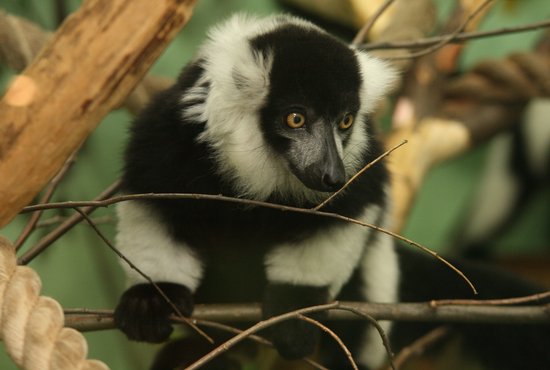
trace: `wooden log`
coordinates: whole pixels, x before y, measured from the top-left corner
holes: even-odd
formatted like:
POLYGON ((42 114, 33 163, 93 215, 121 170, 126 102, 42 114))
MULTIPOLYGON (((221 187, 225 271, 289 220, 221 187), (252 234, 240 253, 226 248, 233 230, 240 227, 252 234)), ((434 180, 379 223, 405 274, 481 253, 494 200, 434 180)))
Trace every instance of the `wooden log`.
POLYGON ((0 228, 8 223, 22 207, 28 204, 61 167, 70 154, 80 145, 110 110, 119 105, 143 76, 169 42, 190 17, 196 0, 164 0, 160 1, 136 0, 129 2, 125 0, 89 0, 84 2, 80 9, 66 20, 37 58, 23 73, 13 80, 0 103, 0 228))

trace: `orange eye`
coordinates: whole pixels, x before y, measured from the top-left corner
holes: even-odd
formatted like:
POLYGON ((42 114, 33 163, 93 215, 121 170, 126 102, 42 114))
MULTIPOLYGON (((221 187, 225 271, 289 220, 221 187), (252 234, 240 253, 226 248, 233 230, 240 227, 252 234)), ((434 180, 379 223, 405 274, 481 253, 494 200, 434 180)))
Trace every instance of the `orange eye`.
POLYGON ((354 117, 353 114, 347 113, 340 122, 339 124, 339 128, 343 130, 345 130, 351 127, 354 121, 354 117))
POLYGON ((305 125, 306 119, 304 115, 303 114, 294 112, 287 115, 286 120, 287 125, 291 128, 300 128, 305 125))

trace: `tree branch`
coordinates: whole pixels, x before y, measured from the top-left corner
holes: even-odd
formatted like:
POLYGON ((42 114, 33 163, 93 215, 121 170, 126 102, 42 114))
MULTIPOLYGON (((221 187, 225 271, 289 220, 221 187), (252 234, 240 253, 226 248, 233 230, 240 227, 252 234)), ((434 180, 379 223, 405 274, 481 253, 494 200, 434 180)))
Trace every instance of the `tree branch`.
MULTIPOLYGON (((323 309, 328 312, 328 320, 364 320, 364 318, 342 310, 352 310, 366 314, 377 320, 384 320, 414 322, 497 324, 521 324, 546 325, 550 324, 550 304, 523 306, 463 305, 439 305, 433 306, 433 302, 413 303, 376 303, 354 302, 334 302, 323 309)), ((257 322, 262 320, 261 308, 260 304, 248 303, 244 304, 222 304, 196 305, 192 318, 198 320, 204 320, 224 323, 231 322, 257 322)), ((111 310, 65 309, 66 325, 81 331, 89 331, 110 329, 114 328, 111 310)), ((173 322, 177 322, 176 317, 173 322)))
POLYGON ((83 141, 107 113, 120 104, 126 96, 140 80, 168 43, 189 18, 194 4, 193 0, 182 1, 170 0, 160 3, 143 0, 136 0, 128 7, 125 0, 111 0, 107 8, 102 1, 85 1, 79 10, 67 19, 41 54, 21 75, 12 82, 0 103, 0 114, 4 123, 0 128, 0 176, 3 180, 0 184, 0 198, 3 202, 0 212, 0 227, 8 223, 44 186, 59 170, 68 157, 83 141))
POLYGON ((388 57, 393 60, 416 58, 427 55, 441 48, 450 43, 450 40, 454 39, 458 35, 465 29, 467 25, 489 5, 495 0, 486 0, 478 6, 462 23, 462 24, 457 27, 455 31, 448 35, 437 43, 430 46, 423 50, 408 54, 399 56, 400 55, 388 57))
POLYGON ((550 19, 541 21, 530 23, 524 25, 512 27, 506 27, 488 31, 476 31, 459 33, 450 38, 448 37, 453 35, 449 34, 406 41, 394 41, 374 42, 361 45, 360 48, 367 51, 374 50, 399 49, 418 49, 432 46, 446 40, 447 43, 462 43, 466 41, 499 36, 506 36, 506 35, 532 31, 550 27, 550 19))
POLYGON ((352 45, 357 46, 363 42, 378 19, 395 0, 386 0, 377 10, 371 17, 368 21, 359 31, 354 38, 351 43, 352 45))
MULTIPOLYGON (((80 213, 75 213, 55 229, 43 237, 34 245, 20 257, 18 259, 18 264, 22 265, 26 265, 72 228, 84 219, 80 213)), ((117 180, 94 199, 96 201, 101 201, 110 198, 117 193, 120 187, 120 180, 117 180)), ((98 207, 91 206, 89 207, 82 207, 81 211, 87 215, 89 215, 98 207)))
MULTIPOLYGON (((52 180, 48 185, 42 197, 39 202, 41 203, 45 203, 49 202, 59 184, 63 179, 65 175, 74 163, 75 159, 78 149, 67 159, 67 160, 56 176, 52 180)), ((28 238, 36 228, 42 214, 42 212, 38 212, 33 214, 18 238, 14 244, 16 251, 20 249, 28 238)))

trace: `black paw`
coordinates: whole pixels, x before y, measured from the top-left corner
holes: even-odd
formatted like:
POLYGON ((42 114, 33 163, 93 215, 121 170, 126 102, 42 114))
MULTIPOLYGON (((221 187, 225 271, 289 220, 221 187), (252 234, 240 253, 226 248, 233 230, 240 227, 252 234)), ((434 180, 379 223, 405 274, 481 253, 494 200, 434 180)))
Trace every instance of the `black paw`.
MULTIPOLYGON (((117 327, 126 334, 129 339, 139 341, 143 341, 156 343, 166 341, 169 337, 173 330, 168 316, 176 313, 173 308, 157 290, 152 284, 139 284, 133 286, 124 292, 114 312, 114 320, 117 327)), ((187 317, 191 315, 193 308, 193 301, 191 293, 189 289, 183 285, 172 283, 157 283, 157 285, 173 303, 183 315, 187 317)))
MULTIPOLYGON (((297 319, 293 319, 279 323, 267 330, 267 336, 271 340, 282 357, 290 360, 302 358, 313 353, 319 341, 321 332, 319 328, 310 323, 297 319)), ((324 287, 296 286, 284 284, 268 285, 264 300, 263 309, 263 316, 268 318, 292 311, 301 308, 328 303, 328 289, 324 287)), ((315 313, 307 315, 317 320, 321 320, 326 317, 326 313, 315 313)))
POLYGON ((290 360, 294 360, 302 358, 312 354, 315 350, 320 338, 320 330, 311 324, 297 319, 293 319, 277 324, 268 331, 268 335, 281 357, 290 360))

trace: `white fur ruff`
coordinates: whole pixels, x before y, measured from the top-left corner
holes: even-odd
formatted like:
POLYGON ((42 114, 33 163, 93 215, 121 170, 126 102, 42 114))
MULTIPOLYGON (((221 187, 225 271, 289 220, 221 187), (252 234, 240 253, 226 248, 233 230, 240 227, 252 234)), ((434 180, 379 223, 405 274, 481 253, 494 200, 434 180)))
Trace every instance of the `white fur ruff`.
MULTIPOLYGON (((155 282, 170 282, 184 285, 192 291, 198 287, 203 273, 203 268, 201 262, 190 248, 172 238, 152 208, 137 202, 122 202, 117 205, 118 227, 116 242, 117 247, 122 254, 139 269, 155 282)), ((126 273, 130 284, 147 283, 146 279, 124 261, 120 261, 126 273)))

